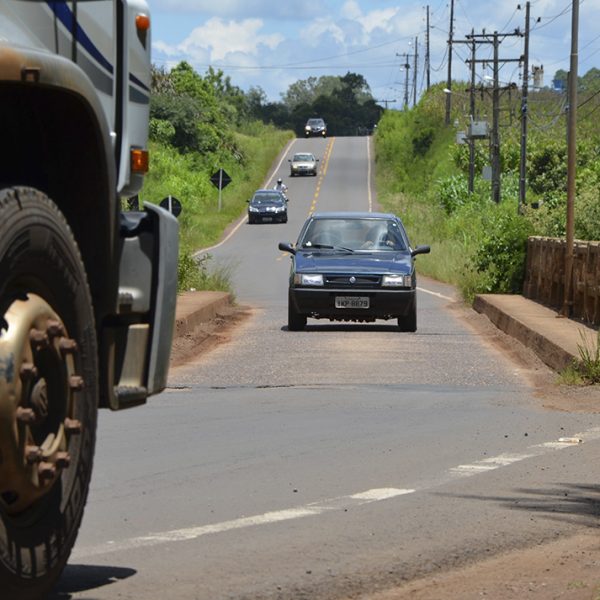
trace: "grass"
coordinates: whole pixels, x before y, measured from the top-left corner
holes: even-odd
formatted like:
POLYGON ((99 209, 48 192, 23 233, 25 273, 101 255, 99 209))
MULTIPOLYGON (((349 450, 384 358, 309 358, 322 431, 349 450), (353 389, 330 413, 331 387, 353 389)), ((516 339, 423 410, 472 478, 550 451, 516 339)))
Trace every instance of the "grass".
POLYGON ((178 287, 180 291, 192 289, 231 291, 230 274, 226 268, 213 266, 210 255, 203 256, 199 262, 192 257, 194 251, 213 245, 220 239, 227 226, 239 218, 246 209, 246 202, 263 183, 268 172, 279 153, 293 136, 292 132, 278 130, 271 126, 256 124, 234 134, 239 155, 225 155, 221 158, 213 156, 203 156, 195 153, 181 154, 171 147, 156 143, 150 143, 151 164, 149 173, 140 196, 144 200, 157 204, 168 195, 174 196, 181 202, 183 210, 179 218, 180 228, 180 255, 178 271, 178 287), (218 191, 210 181, 210 176, 220 168, 224 168, 233 181, 222 190, 221 210, 218 209, 218 191))
POLYGON ((587 383, 594 384, 600 383, 600 330, 597 334, 595 342, 589 342, 586 337, 583 331, 580 332, 581 343, 577 345, 580 359, 578 368, 583 378, 587 383))
POLYGON ((582 329, 580 335, 581 343, 577 344, 579 360, 576 360, 559 374, 559 383, 567 385, 578 386, 600 384, 600 331, 598 331, 595 342, 590 342, 582 329))

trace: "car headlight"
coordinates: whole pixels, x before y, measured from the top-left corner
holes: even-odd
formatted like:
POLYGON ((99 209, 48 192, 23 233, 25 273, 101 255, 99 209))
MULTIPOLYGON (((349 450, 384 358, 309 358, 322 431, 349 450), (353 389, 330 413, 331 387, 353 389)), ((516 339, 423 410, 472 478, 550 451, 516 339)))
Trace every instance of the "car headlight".
POLYGON ((311 286, 324 286, 323 275, 321 274, 312 274, 296 273, 294 276, 294 285, 311 286))
POLYGON ((309 125, 305 126, 305 131, 309 131, 311 130, 311 126, 307 126, 309 125))
POLYGON ((275 207, 275 212, 277 213, 284 212, 286 210, 285 207, 281 206, 282 207, 275 207))
POLYGON ((258 208, 253 206, 249 206, 248 208, 249 212, 259 212, 259 210, 258 208))
POLYGON ((382 279, 382 287, 411 287, 411 275, 384 275, 382 279))

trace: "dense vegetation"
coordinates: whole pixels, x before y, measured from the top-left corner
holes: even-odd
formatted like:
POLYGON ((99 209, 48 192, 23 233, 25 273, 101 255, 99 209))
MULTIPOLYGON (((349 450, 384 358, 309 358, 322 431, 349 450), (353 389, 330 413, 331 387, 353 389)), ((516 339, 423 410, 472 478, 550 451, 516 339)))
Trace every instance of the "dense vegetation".
POLYGON ((363 135, 370 133, 378 122, 383 110, 376 102, 365 79, 362 75, 349 72, 342 77, 332 76, 310 77, 290 85, 281 102, 267 102, 264 93, 258 88, 253 88, 250 93, 254 100, 253 107, 253 115, 265 122, 273 123, 276 127, 293 130, 297 135, 303 135, 304 127, 309 117, 322 117, 327 124, 329 133, 336 136, 363 135))
POLYGON ((169 195, 176 197, 183 205, 180 223, 179 289, 229 289, 229 275, 211 265, 210 254, 197 260, 192 256, 195 250, 215 243, 229 224, 239 218, 253 192, 263 184, 266 175, 277 155, 293 135, 291 131, 280 130, 253 117, 250 99, 220 71, 209 69, 205 76, 199 75, 185 61, 168 72, 156 68, 153 72, 150 131, 151 168, 141 195, 143 199, 158 202, 169 195), (222 190, 221 210, 218 210, 218 191, 209 179, 221 167, 232 178, 232 183, 222 190))
MULTIPOLYGON (((456 127, 445 125, 445 96, 442 85, 430 89, 415 108, 407 112, 387 111, 380 122, 376 137, 376 152, 379 199, 383 207, 402 215, 415 243, 432 243, 432 254, 418 259, 421 271, 459 286, 467 300, 479 292, 520 292, 522 287, 527 236, 531 235, 564 236, 566 217, 566 152, 565 95, 548 89, 536 91, 529 94, 529 130, 527 150, 527 204, 519 209, 520 97, 514 90, 502 96, 501 151, 501 201, 497 206, 491 199, 490 182, 481 178, 482 167, 489 162, 487 140, 478 141, 476 148, 476 175, 474 193, 468 193, 469 146, 456 144, 456 127)), ((600 72, 593 70, 580 79, 581 94, 577 136, 578 158, 575 236, 580 239, 600 240, 600 126, 595 113, 600 106, 600 72)), ((452 122, 465 130, 468 122, 469 100, 465 85, 453 84, 452 122)), ((491 105, 488 95, 483 93, 477 97, 478 119, 491 121, 491 105)))

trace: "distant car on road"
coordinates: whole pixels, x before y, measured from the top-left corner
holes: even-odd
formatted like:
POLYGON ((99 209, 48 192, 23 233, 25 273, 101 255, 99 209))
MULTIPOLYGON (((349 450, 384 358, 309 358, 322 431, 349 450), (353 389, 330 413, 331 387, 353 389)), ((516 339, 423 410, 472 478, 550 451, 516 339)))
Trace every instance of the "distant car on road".
POLYGON ((288 307, 288 329, 293 331, 305 328, 308 317, 338 321, 372 322, 378 319, 397 319, 399 330, 413 332, 417 330, 417 311, 415 255, 430 253, 430 246, 419 246, 412 249, 401 220, 392 214, 361 212, 325 212, 311 215, 302 228, 296 244, 280 243, 279 249, 291 254, 292 262, 289 280, 288 307))
POLYGON ((303 175, 308 175, 317 176, 317 164, 319 160, 311 153, 295 153, 292 158, 287 160, 290 162, 290 176, 303 175))
POLYGON ((259 189, 254 194, 252 199, 248 201, 248 222, 252 224, 260 222, 275 222, 286 223, 288 219, 287 208, 287 197, 280 191, 272 189, 259 189))
POLYGON ((327 135, 327 126, 322 118, 309 118, 305 126, 305 137, 318 136, 322 136, 324 139, 327 135))

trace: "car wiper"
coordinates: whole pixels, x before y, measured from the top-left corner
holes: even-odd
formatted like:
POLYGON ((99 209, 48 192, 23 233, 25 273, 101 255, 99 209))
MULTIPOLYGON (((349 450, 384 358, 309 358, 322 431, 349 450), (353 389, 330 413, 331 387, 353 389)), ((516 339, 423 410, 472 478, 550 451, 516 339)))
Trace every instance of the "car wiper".
POLYGON ((314 248, 321 249, 334 249, 334 246, 330 245, 314 243, 306 243, 301 247, 308 249, 314 248))
POLYGON ((325 244, 312 243, 309 245, 303 244, 302 248, 307 250, 314 249, 327 249, 349 253, 354 253, 354 250, 346 247, 340 246, 329 245, 325 244))

